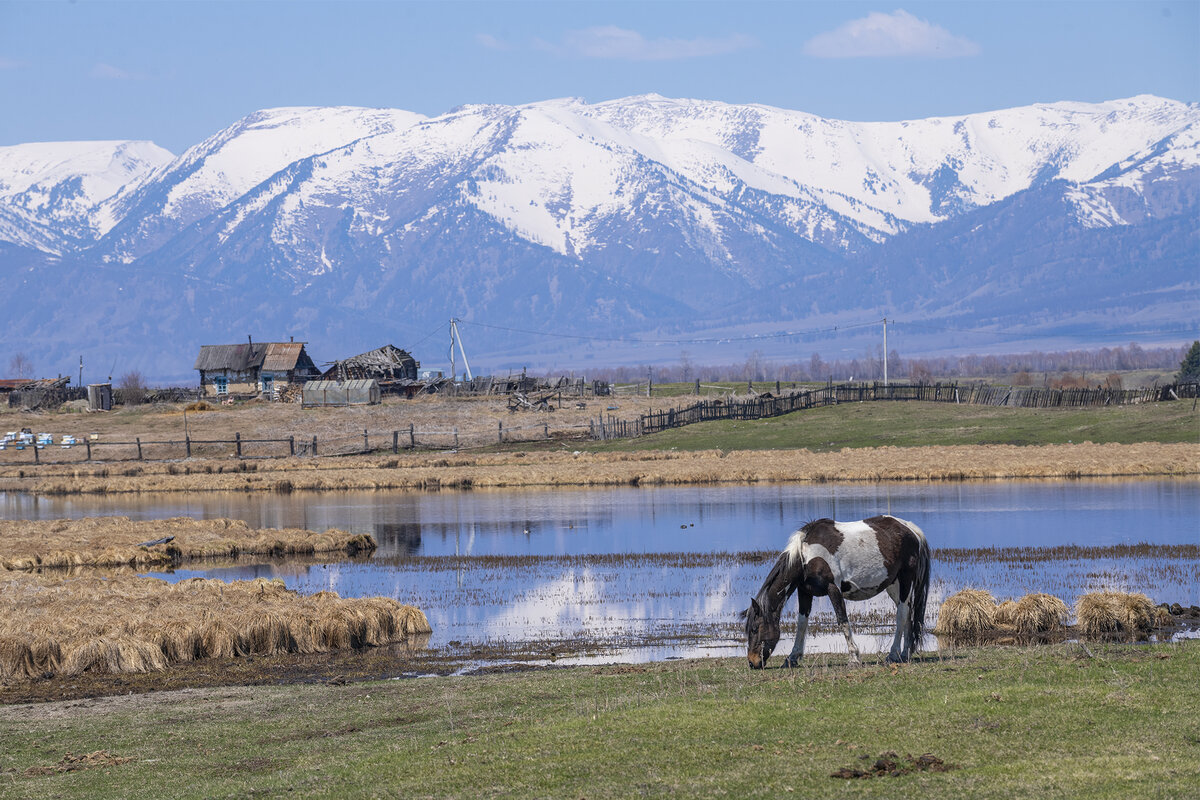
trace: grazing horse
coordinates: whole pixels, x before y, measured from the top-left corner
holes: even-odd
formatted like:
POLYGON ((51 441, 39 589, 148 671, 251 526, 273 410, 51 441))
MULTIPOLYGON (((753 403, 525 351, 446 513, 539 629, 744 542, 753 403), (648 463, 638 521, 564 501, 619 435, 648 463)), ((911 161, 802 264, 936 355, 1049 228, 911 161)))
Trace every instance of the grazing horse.
POLYGON ((810 522, 794 533, 744 615, 750 668, 762 669, 781 637, 780 619, 783 606, 793 591, 798 594, 799 616, 795 643, 783 666, 796 667, 801 659, 813 597, 828 595, 846 638, 851 665, 861 665, 859 651, 853 642, 844 600, 867 600, 886 590, 897 606, 895 635, 887 661, 908 662, 911 649, 920 649, 930 574, 930 552, 924 534, 916 524, 886 515, 853 522, 836 522, 828 518, 810 522))

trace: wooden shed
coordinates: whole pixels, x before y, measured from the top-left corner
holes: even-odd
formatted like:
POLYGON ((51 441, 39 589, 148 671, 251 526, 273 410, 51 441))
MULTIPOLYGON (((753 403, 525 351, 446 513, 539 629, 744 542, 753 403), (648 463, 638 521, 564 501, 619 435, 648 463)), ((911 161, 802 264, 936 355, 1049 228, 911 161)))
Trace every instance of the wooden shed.
POLYGON ((273 342, 255 343, 249 340, 246 344, 224 345, 206 345, 201 347, 193 369, 199 370, 202 390, 206 395, 220 397, 233 394, 260 394, 269 399, 274 399, 290 384, 298 384, 319 376, 319 370, 306 351, 304 342, 273 342))

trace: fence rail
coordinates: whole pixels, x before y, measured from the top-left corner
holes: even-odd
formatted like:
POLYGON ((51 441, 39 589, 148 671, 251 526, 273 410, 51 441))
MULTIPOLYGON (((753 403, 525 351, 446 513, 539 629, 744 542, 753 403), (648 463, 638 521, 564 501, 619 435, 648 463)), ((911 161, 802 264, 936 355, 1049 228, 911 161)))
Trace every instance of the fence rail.
MULTIPOLYGON (((561 426, 552 431, 548 422, 514 427, 501 422, 489 432, 483 426, 461 431, 458 427, 439 429, 418 429, 412 423, 406 428, 387 430, 370 430, 329 436, 307 435, 267 438, 246 437, 237 432, 232 439, 213 438, 145 439, 138 437, 125 441, 73 437, 70 443, 25 441, 7 441, 0 445, 0 464, 54 464, 132 461, 176 461, 189 458, 217 458, 260 459, 299 456, 343 456, 416 450, 455 450, 524 442, 546 441, 555 433, 561 436, 564 430, 561 426)), ((581 426, 576 435, 582 439, 586 434, 586 426, 581 426)))
POLYGON ((827 385, 822 388, 790 393, 782 396, 763 395, 742 400, 726 399, 705 400, 686 407, 646 413, 634 419, 623 420, 610 416, 594 420, 590 427, 591 438, 602 440, 636 437, 706 421, 723 420, 753 420, 774 417, 802 410, 848 402, 887 401, 920 401, 1034 408, 1127 405, 1197 397, 1198 384, 1192 383, 1131 390, 1096 388, 1059 389, 995 386, 980 384, 885 384, 871 383, 827 385))

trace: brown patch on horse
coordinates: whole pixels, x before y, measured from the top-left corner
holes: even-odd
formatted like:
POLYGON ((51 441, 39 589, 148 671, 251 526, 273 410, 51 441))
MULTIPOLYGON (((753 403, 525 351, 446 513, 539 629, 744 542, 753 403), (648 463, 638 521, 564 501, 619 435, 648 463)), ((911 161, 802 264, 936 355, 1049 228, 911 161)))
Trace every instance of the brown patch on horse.
POLYGON ((875 531, 879 550, 887 564, 899 563, 902 554, 901 550, 907 534, 911 534, 911 529, 894 517, 886 516, 875 516, 862 521, 875 531))
POLYGON ((805 591, 812 596, 827 596, 829 587, 835 586, 833 573, 831 568, 824 558, 817 557, 808 561, 805 565, 803 585, 805 591))
POLYGON ((819 545, 832 555, 836 553, 844 540, 844 536, 832 519, 824 518, 809 523, 804 526, 804 543, 819 545))

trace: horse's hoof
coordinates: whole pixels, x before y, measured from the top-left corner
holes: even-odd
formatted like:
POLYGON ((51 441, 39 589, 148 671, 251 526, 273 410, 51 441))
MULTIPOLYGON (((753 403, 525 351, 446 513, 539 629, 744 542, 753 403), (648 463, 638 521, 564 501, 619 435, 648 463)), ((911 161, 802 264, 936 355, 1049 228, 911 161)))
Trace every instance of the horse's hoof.
POLYGON ((799 666, 799 660, 789 656, 784 659, 781 667, 787 669, 795 668, 799 666))

